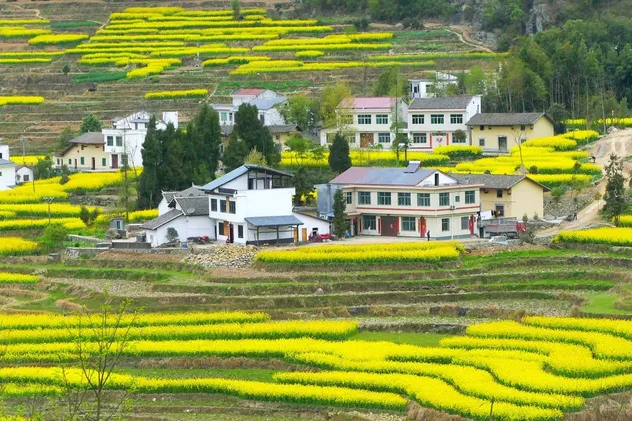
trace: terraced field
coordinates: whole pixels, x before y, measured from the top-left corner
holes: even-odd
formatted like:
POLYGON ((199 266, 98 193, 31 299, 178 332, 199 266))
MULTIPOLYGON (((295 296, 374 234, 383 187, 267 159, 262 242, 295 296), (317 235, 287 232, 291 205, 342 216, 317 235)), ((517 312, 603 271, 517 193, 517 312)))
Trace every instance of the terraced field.
MULTIPOLYGON (((575 315, 632 317, 624 298, 629 286, 632 257, 559 250, 535 249, 526 251, 474 256, 435 265, 399 264, 397 268, 377 263, 362 266, 308 265, 298 271, 288 264, 260 264, 248 269, 210 268, 181 263, 181 256, 132 256, 109 252, 92 259, 53 264, 34 258, 13 258, 0 264, 0 310, 4 312, 40 312, 56 314, 99 308, 104 289, 116 300, 133 298, 130 310, 143 308, 128 335, 130 343, 110 388, 132 390, 134 400, 124 409, 135 418, 161 413, 170 419, 194 419, 204 412, 206 419, 228 420, 263 417, 274 420, 325 419, 335 413, 339 420, 403 420, 418 413, 419 405, 474 419, 486 419, 492 410, 496 419, 561 420, 562 413, 589 412, 603 394, 629 389, 631 322, 575 321, 575 315), (614 298, 607 303, 602 298, 605 294, 614 298)), ((59 382, 59 359, 72 361, 75 347, 67 340, 79 333, 78 317, 61 319, 51 315, 34 318, 4 316, 0 340, 5 350, 2 365, 15 364, 23 368, 0 369, 0 379, 23 387, 2 392, 10 402, 24 402, 28 395, 47 395, 59 400, 67 385, 59 382), (33 371, 29 367, 35 363, 50 367, 33 371)), ((108 400, 119 395, 113 389, 108 400)))
MULTIPOLYGON (((34 46, 27 43, 28 38, 0 38, 0 54, 6 55, 4 64, 0 55, 0 95, 34 95, 46 97, 46 102, 39 106, 15 106, 0 108, 0 130, 5 142, 16 145, 22 135, 28 139, 27 150, 30 154, 49 151, 61 129, 67 126, 77 128, 83 116, 91 111, 104 121, 142 109, 154 112, 177 110, 184 122, 194 113, 200 100, 195 98, 154 101, 145 99, 146 92, 198 89, 209 90, 208 102, 222 102, 236 87, 257 86, 269 88, 286 95, 317 90, 328 82, 343 80, 351 84, 355 93, 366 94, 371 92, 373 83, 384 66, 399 65, 406 76, 417 77, 436 70, 459 71, 468 69, 473 65, 494 66, 494 55, 470 54, 472 47, 462 43, 455 34, 443 29, 433 29, 425 31, 385 31, 381 28, 360 34, 350 33, 350 25, 321 25, 316 21, 291 21, 282 15, 272 21, 238 35, 225 34, 217 39, 180 41, 190 52, 177 55, 178 66, 156 74, 138 78, 124 78, 140 64, 134 63, 122 66, 89 64, 90 58, 71 53, 73 45, 34 46), (268 56, 274 61, 284 62, 284 73, 278 73, 275 66, 264 69, 244 63, 240 56, 268 56), (291 26, 300 32, 282 33, 279 39, 254 39, 266 35, 246 33, 291 26), (12 53, 29 53, 30 60, 50 59, 51 63, 9 63, 7 59, 14 60, 12 53), (306 48, 324 50, 324 57, 296 58, 295 53, 306 48), (221 43, 226 48, 242 52, 221 54, 207 50, 211 43, 221 43), (241 67, 219 63, 232 55, 241 60, 241 67), (216 61, 201 68, 202 60, 216 61), (200 57, 192 51, 201 46, 200 57), (62 71, 67 64, 70 68, 66 75, 62 71), (62 52, 66 54, 50 56, 42 55, 62 52), (391 39, 382 33, 394 33, 391 39), (342 45, 350 41, 356 45, 342 45), (302 29, 297 23, 304 22, 302 29)), ((126 27, 124 19, 112 19, 111 12, 117 13, 137 4, 96 2, 66 4, 62 2, 37 3, 19 1, 0 5, 0 22, 18 19, 49 19, 50 25, 24 25, 29 30, 36 26, 60 35, 81 33, 91 35, 94 39, 78 44, 78 47, 109 43, 125 43, 125 39, 101 41, 105 37, 117 36, 127 31, 134 36, 143 36, 129 31, 135 27, 137 32, 146 31, 142 26, 179 24, 169 15, 126 27)), ((204 5, 193 3, 183 5, 186 13, 217 11, 204 5)), ((213 29, 180 29, 181 34, 172 34, 177 30, 165 29, 169 36, 190 35, 191 31, 209 31, 213 29)), ((225 22, 224 32, 231 32, 249 22, 225 22)), ((136 47, 149 44, 152 40, 135 41, 136 47)), ((241 4, 244 13, 257 4, 241 4)), ((263 19, 264 15, 243 15, 263 19)), ((145 61, 141 56, 129 60, 145 61)))

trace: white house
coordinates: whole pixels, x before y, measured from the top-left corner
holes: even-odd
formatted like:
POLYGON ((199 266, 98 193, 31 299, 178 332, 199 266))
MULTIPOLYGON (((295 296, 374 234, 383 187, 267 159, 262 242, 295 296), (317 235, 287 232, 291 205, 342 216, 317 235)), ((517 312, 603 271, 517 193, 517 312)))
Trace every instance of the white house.
MULTIPOLYGON (((437 170, 421 168, 419 161, 411 161, 407 168, 384 168, 352 167, 330 181, 330 194, 341 188, 346 201, 346 213, 349 218, 352 234, 425 238, 430 231, 431 238, 444 239, 467 237, 475 233, 476 215, 480 210, 480 188, 483 184, 469 183, 459 183, 456 179, 437 170)), ((331 214, 330 209, 319 209, 319 214, 331 214)))
POLYGON ((0 144, 0 190, 6 190, 11 188, 16 185, 16 169, 17 165, 10 160, 9 146, 7 145, 0 144))
POLYGON ((285 122, 276 106, 287 102, 287 98, 267 89, 245 88, 234 92, 231 96, 232 100, 232 104, 213 104, 212 107, 219 113, 220 121, 220 125, 225 125, 229 126, 234 125, 234 115, 241 104, 246 103, 257 106, 259 119, 267 126, 284 125, 285 122))
POLYGON ((458 84, 458 77, 447 73, 436 72, 435 79, 409 79, 410 99, 434 97, 437 90, 442 90, 446 89, 448 85, 454 84, 454 85, 458 84))
MULTIPOLYGON (((107 166, 112 169, 116 169, 126 164, 133 167, 138 167, 142 166, 142 158, 141 151, 147 131, 147 127, 151 116, 150 112, 141 111, 124 118, 115 119, 111 128, 102 129, 105 144, 104 151, 108 156, 107 166)), ((178 112, 163 112, 161 121, 157 119, 155 127, 159 130, 164 130, 170 122, 176 129, 178 126, 178 112)))
POLYGON ((408 136, 411 141, 410 150, 426 150, 430 151, 438 146, 457 144, 469 145, 467 121, 481 110, 481 95, 463 95, 452 97, 439 97, 415 98, 408 108, 407 119, 408 136), (454 134, 458 129, 465 134, 465 140, 454 140, 454 134))
POLYGON ((30 182, 32 182, 34 178, 34 173, 32 168, 27 166, 22 165, 18 165, 16 168, 16 184, 20 184, 30 182))
POLYGON ((316 229, 322 234, 329 234, 329 222, 316 217, 293 211, 293 197, 295 190, 290 184, 292 174, 261 166, 246 164, 201 187, 194 186, 181 192, 163 192, 163 200, 159 206, 159 217, 140 226, 146 231, 147 240, 155 247, 167 242, 167 235, 169 228, 174 228, 178 233, 181 240, 189 237, 206 236, 217 241, 242 244, 291 243, 297 241, 306 241, 309 232, 316 229), (201 190, 205 196, 198 195, 201 190))
MULTIPOLYGON (((385 149, 390 148, 393 140, 395 139, 394 122, 399 121, 402 127, 406 121, 407 105, 405 101, 390 97, 357 97, 343 100, 338 106, 337 111, 341 117, 339 127, 321 130, 320 143, 324 146, 333 141, 333 136, 339 131, 346 135, 351 147, 367 148, 379 144, 385 149)), ((405 128, 401 127, 402 132, 405 132, 405 128)))

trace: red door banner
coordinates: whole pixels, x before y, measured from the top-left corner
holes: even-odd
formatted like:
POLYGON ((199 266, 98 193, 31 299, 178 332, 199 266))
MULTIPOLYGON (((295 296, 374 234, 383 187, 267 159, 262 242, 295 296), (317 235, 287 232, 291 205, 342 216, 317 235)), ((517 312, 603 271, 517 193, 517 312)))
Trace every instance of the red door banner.
POLYGON ((469 221, 469 230, 471 235, 474 235, 474 217, 472 216, 470 216, 469 221))
POLYGON ((426 219, 423 217, 422 216, 419 220, 419 225, 420 237, 423 238, 426 236, 426 219))

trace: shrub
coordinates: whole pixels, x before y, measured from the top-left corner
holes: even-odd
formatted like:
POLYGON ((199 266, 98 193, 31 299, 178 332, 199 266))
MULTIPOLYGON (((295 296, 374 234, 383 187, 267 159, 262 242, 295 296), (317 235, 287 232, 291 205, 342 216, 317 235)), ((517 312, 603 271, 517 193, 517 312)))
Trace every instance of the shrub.
POLYGON ((62 225, 58 224, 49 224, 46 228, 42 237, 41 242, 43 247, 49 250, 57 250, 61 248, 68 235, 68 229, 62 225))

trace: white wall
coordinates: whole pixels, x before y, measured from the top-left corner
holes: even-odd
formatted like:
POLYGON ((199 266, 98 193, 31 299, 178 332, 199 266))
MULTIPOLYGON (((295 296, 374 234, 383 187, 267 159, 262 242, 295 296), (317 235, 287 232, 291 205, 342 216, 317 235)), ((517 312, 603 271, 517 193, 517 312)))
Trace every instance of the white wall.
POLYGON ((0 165, 0 190, 6 190, 11 187, 15 186, 16 182, 15 175, 16 174, 15 169, 16 167, 13 163, 8 165, 0 165))
POLYGON ((259 116, 264 116, 264 126, 279 125, 284 125, 285 121, 281 115, 278 109, 272 107, 271 109, 259 111, 259 116))
POLYGON ((164 214, 171 210, 169 207, 169 203, 167 203, 167 202, 164 197, 163 197, 159 203, 158 206, 158 214, 159 216, 164 214))
POLYGON ((22 183, 27 182, 24 177, 28 175, 28 182, 32 182, 34 177, 32 168, 27 167, 22 167, 18 170, 17 170, 16 174, 19 175, 19 183, 22 183))
MULTIPOLYGON (((323 219, 301 213, 293 212, 293 215, 303 223, 299 228, 299 232, 303 227, 307 229, 307 236, 311 233, 313 228, 318 228, 319 234, 330 234, 330 222, 323 219)), ((299 241, 303 241, 302 240, 300 231, 299 234, 299 241)))
POLYGON ((180 241, 185 242, 190 237, 207 236, 214 240, 215 238, 215 221, 211 220, 205 216, 181 216, 154 230, 146 230, 147 241, 150 242, 152 247, 157 247, 168 242, 167 237, 167 232, 170 227, 175 228, 178 233, 178 237, 180 241))
POLYGON ((0 144, 0 159, 10 160, 10 153, 9 146, 0 144))
MULTIPOLYGON (((106 142, 105 147, 105 152, 111 155, 118 154, 118 164, 119 168, 122 166, 121 155, 126 154, 128 155, 128 165, 131 167, 142 167, 142 156, 141 152, 147 131, 145 130, 133 130, 111 129, 103 129, 102 131, 106 142), (121 137, 123 146, 116 146, 116 137, 121 137), (109 146, 107 143, 108 136, 113 136, 113 145, 109 146)), ((110 155, 108 166, 112 167, 112 158, 110 155)))

